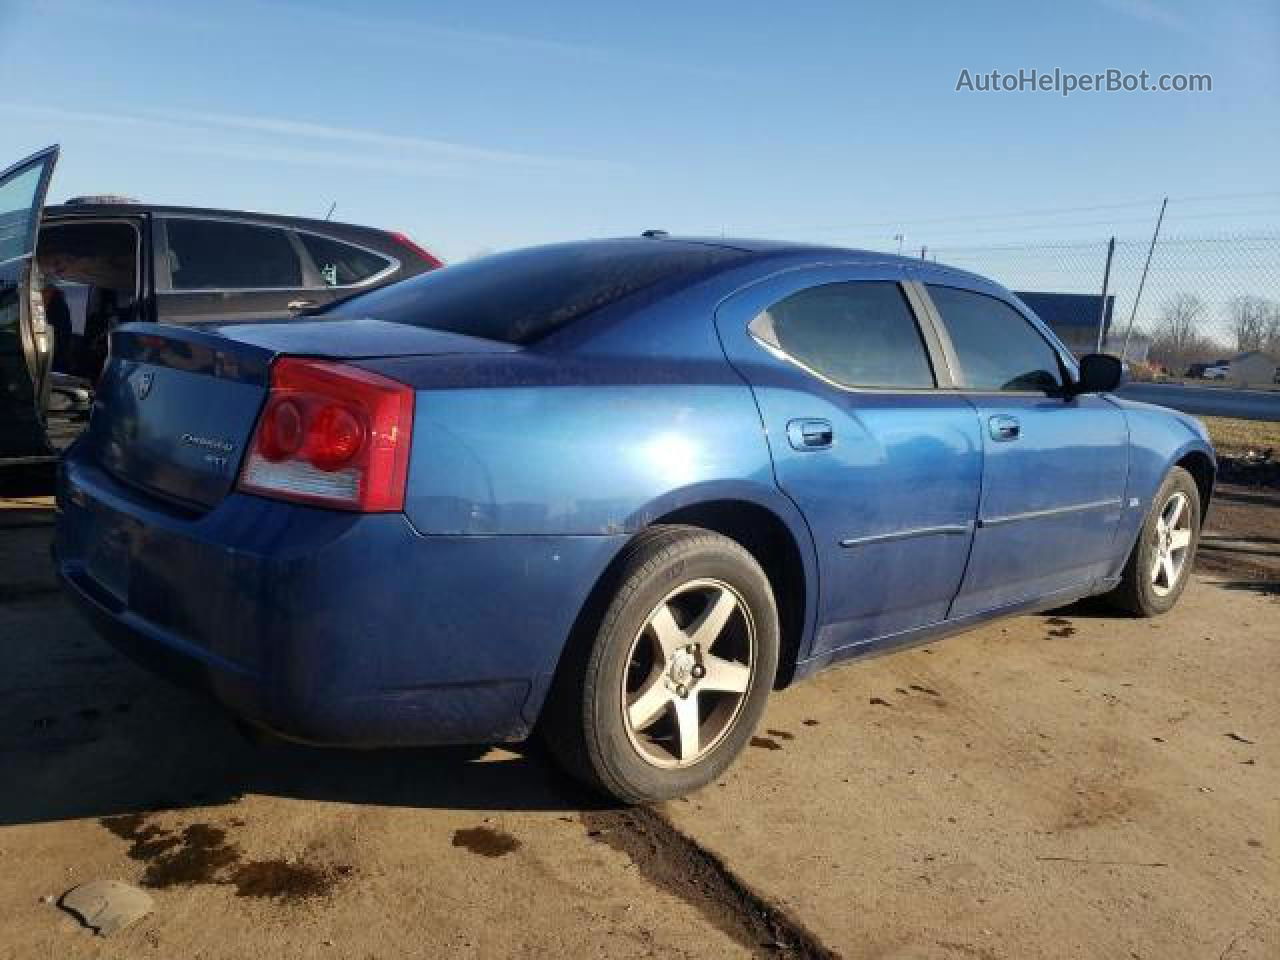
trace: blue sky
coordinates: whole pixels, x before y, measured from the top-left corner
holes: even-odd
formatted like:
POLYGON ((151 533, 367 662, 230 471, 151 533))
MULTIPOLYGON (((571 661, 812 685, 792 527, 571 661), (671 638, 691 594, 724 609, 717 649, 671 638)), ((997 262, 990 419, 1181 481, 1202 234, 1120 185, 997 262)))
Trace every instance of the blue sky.
POLYGON ((730 3, 255 3, 47 2, 0 0, 0 140, 7 160, 57 140, 65 150, 52 195, 118 192, 153 201, 257 209, 320 217, 335 200, 338 218, 404 230, 448 259, 551 239, 636 233, 646 227, 812 239, 892 249, 900 232, 908 248, 1147 234, 1162 194, 1172 195, 1168 228, 1182 233, 1275 230, 1280 214, 1280 5, 1271 0, 1211 4, 1157 0, 1095 0, 1058 4, 730 3), (1016 71, 1020 67, 1087 73, 1111 68, 1212 74, 1212 94, 957 93, 960 69, 1016 71))

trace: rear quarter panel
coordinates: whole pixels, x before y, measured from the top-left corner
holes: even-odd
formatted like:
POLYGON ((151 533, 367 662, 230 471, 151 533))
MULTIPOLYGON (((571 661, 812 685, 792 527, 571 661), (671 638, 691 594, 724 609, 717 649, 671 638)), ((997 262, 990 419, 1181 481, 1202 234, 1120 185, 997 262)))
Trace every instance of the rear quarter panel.
MULTIPOLYGON (((672 511, 710 502, 743 501, 768 509, 788 528, 801 556, 807 595, 802 650, 809 645, 818 586, 813 539, 798 509, 777 487, 765 434, 751 390, 729 364, 715 332, 714 307, 736 277, 627 310, 603 311, 553 342, 505 354, 364 359, 361 365, 407 382, 417 390, 413 447, 405 514, 422 535, 608 537, 616 553, 636 533, 672 511)), ((580 583, 582 601, 594 583, 580 583)))
POLYGON ((716 333, 713 310, 722 290, 713 284, 604 310, 539 344, 503 356, 467 354, 365 361, 364 365, 412 384, 418 391, 406 511, 415 527, 424 534, 607 535, 637 531, 668 511, 714 499, 742 499, 783 510, 791 505, 777 488, 763 427, 750 389, 728 363, 716 333))
POLYGON ((425 534, 482 535, 609 535, 639 530, 663 513, 704 500, 734 498, 766 503, 779 499, 758 415, 749 391, 723 361, 688 360, 647 363, 621 358, 550 358, 526 354, 508 357, 442 357, 365 364, 411 382, 418 389, 406 512, 415 528, 425 534))

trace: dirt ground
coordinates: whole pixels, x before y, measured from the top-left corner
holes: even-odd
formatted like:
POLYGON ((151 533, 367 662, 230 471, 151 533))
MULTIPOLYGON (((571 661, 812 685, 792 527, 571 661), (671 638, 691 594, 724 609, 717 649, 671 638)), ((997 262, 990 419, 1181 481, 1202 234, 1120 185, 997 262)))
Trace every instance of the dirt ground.
POLYGON ((1280 581, 1280 489, 1223 484, 1216 491, 1199 558, 1199 567, 1203 572, 1265 580, 1280 581))
POLYGON ((925 648, 839 669, 774 697, 758 738, 722 783, 656 810, 610 810, 562 779, 535 754, 502 749, 351 753, 248 743, 213 706, 151 679, 101 643, 56 593, 46 555, 53 517, 47 498, 0 499, 0 878, 0 957, 640 957, 823 956, 897 958, 1272 958, 1280 956, 1280 574, 1274 569, 1280 495, 1226 489, 1211 519, 1204 568, 1174 613, 1157 621, 1118 619, 1095 604, 999 623, 925 648), (95 878, 116 878, 146 887, 156 900, 153 914, 109 939, 94 936, 55 905, 68 887, 95 878))

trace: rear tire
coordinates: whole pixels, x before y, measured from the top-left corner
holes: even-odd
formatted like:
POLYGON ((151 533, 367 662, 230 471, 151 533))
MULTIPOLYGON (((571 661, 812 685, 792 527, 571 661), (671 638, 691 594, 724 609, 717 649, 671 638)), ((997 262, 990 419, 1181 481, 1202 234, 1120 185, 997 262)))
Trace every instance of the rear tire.
POLYGON ((719 534, 693 527, 659 526, 642 533, 627 547, 600 602, 604 612, 570 644, 547 706, 541 733, 552 755, 571 775, 625 803, 657 802, 694 791, 720 776, 746 744, 761 717, 776 673, 779 648, 779 620, 768 578, 753 557, 740 545, 719 534))
POLYGON ((1191 474, 1181 467, 1174 467, 1168 473, 1155 497, 1124 569, 1120 583, 1106 598, 1116 606, 1140 617, 1154 617, 1167 612, 1176 604, 1188 582, 1200 536, 1201 506, 1199 490, 1191 474))

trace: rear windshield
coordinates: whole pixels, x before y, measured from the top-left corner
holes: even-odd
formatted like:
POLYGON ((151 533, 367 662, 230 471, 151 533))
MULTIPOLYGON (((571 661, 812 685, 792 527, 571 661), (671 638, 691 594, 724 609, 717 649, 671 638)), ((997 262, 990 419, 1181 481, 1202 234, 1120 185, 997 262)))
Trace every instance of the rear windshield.
POLYGON ((552 245, 494 255, 430 272, 343 301, 320 315, 332 319, 378 319, 522 345, 533 343, 587 315, 641 290, 744 257, 742 250, 653 240, 620 240, 552 245))

